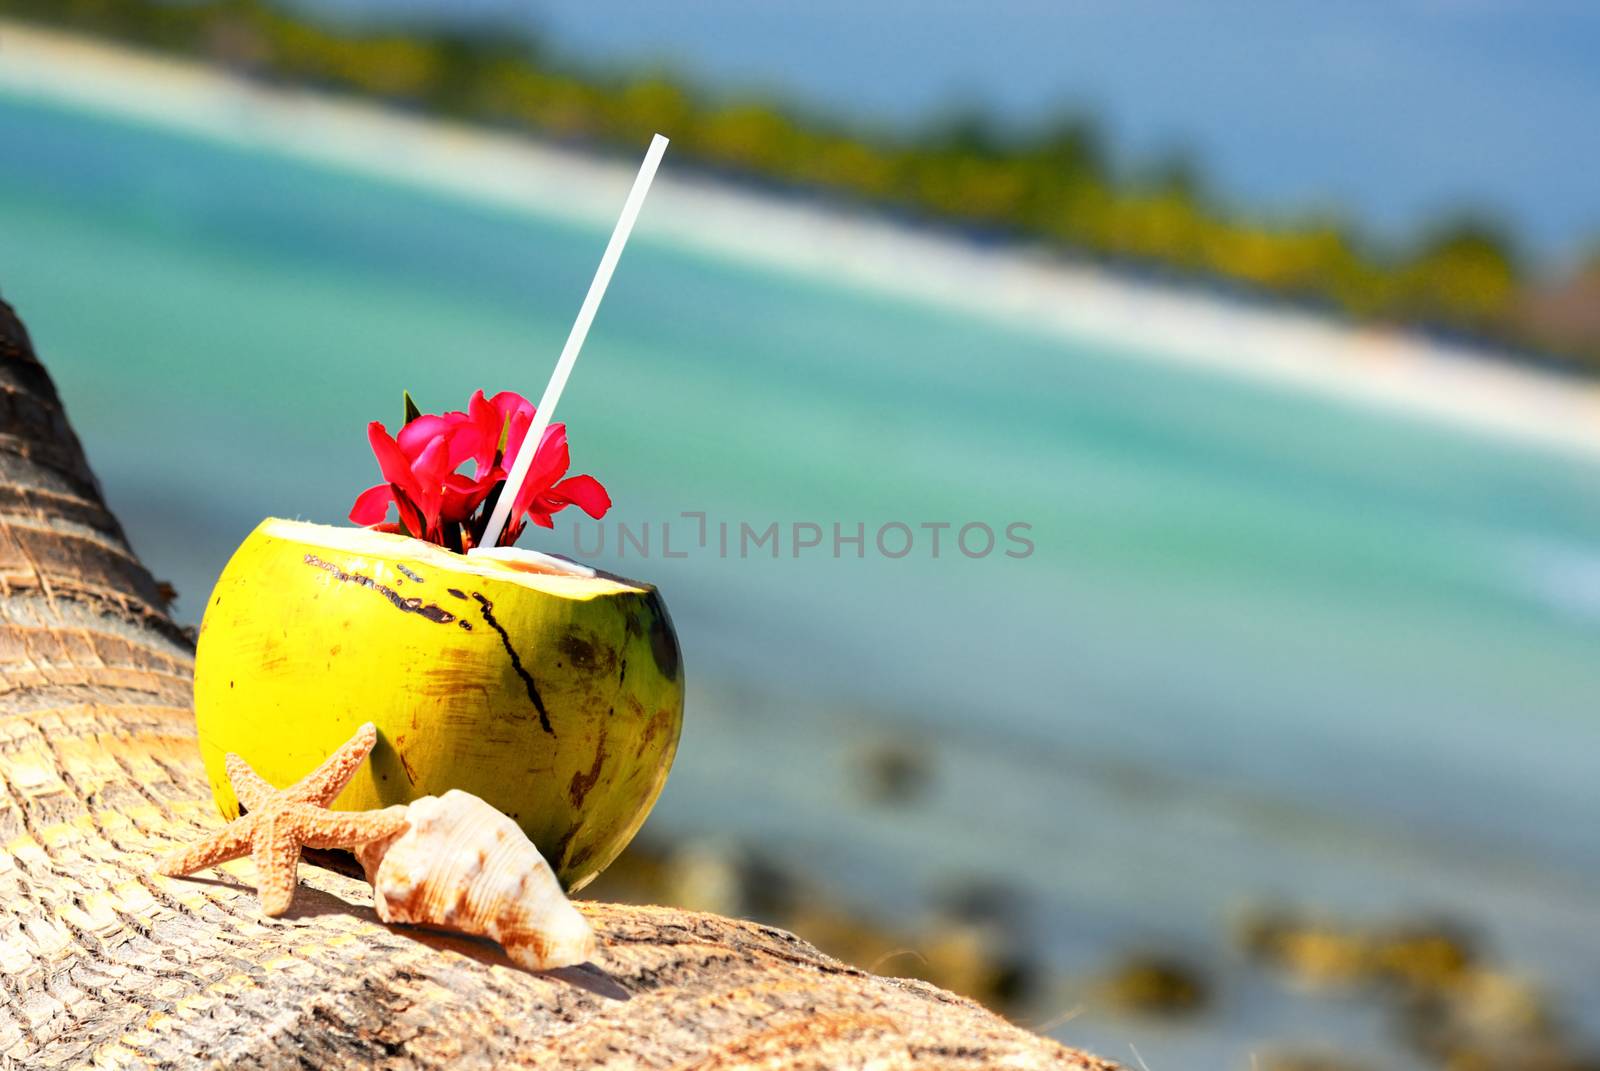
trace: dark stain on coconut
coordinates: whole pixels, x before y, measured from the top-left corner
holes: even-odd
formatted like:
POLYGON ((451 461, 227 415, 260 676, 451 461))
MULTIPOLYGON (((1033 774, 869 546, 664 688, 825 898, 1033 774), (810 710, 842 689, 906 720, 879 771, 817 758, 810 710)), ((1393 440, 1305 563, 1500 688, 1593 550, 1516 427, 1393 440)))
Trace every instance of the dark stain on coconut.
POLYGON ((650 719, 640 737, 638 746, 636 750, 636 757, 642 756, 660 733, 668 728, 672 720, 672 715, 669 710, 660 709, 650 719))
POLYGON ((553 852, 546 857, 557 862, 555 865, 562 866, 569 865, 565 857, 567 852, 574 837, 578 831, 579 827, 576 823, 569 826, 558 841, 553 852))
POLYGON ((534 680, 523 664, 512 644, 510 637, 494 616, 492 602, 480 593, 474 592, 472 596, 479 604, 482 615, 486 623, 497 633, 516 673, 522 681, 528 696, 538 714, 541 726, 546 733, 554 736, 554 731, 534 680))
POLYGON ((575 868, 580 867, 590 859, 594 853, 596 847, 592 844, 588 844, 578 850, 567 864, 570 868, 575 868))
POLYGON ((595 755, 591 768, 587 773, 575 772, 570 782, 568 790, 569 798, 574 808, 581 807, 585 798, 599 780, 602 766, 607 753, 605 747, 606 729, 602 726, 595 748, 595 755))
POLYGON ((457 622, 460 628, 467 631, 471 631, 472 627, 471 623, 464 619, 462 619, 457 622))
POLYGON ((457 599, 466 600, 469 598, 465 593, 458 589, 452 588, 447 588, 447 593, 457 599))
POLYGON ((417 597, 408 598, 368 576, 346 572, 335 564, 324 560, 314 554, 307 553, 303 556, 305 563, 324 570, 341 582, 350 582, 376 591, 402 612, 415 614, 437 624, 447 624, 456 620, 455 615, 434 604, 428 603, 417 597))
POLYGON ((609 673, 610 665, 615 659, 615 654, 607 649, 596 645, 592 640, 584 638, 575 631, 570 632, 557 642, 557 648, 567 659, 575 669, 587 673, 609 673))
POLYGON ((424 579, 403 565, 396 563, 395 567, 401 574, 415 582, 419 583, 423 583, 424 579))
POLYGON ((681 665, 681 655, 672 625, 665 606, 653 589, 649 595, 649 602, 653 611, 649 633, 650 650, 660 672, 668 681, 677 681, 681 665))

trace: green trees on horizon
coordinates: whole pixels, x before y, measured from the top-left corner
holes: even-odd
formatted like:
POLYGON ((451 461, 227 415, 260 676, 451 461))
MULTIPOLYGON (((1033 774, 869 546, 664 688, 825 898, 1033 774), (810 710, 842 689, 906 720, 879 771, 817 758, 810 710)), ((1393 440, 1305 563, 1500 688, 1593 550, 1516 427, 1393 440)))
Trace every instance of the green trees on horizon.
POLYGON ((1154 271, 1315 306, 1369 322, 1417 325, 1558 353, 1600 370, 1600 332, 1571 329, 1585 317, 1545 317, 1532 280, 1505 233, 1469 219, 1439 226, 1408 249, 1386 249, 1364 238, 1348 222, 1326 217, 1269 218, 1234 209, 1210 195, 1191 165, 1178 159, 1142 174, 1119 174, 1093 125, 1081 117, 1061 118, 1024 131, 1003 131, 981 114, 958 116, 908 135, 861 131, 831 120, 801 116, 773 102, 709 100, 662 73, 623 79, 574 70, 544 58, 531 43, 431 30, 404 32, 318 23, 261 0, 0 0, 1 12, 212 59, 264 78, 353 92, 400 105, 595 147, 635 147, 657 130, 672 136, 676 154, 710 170, 843 197, 904 215, 1029 240, 1132 270, 1154 271))

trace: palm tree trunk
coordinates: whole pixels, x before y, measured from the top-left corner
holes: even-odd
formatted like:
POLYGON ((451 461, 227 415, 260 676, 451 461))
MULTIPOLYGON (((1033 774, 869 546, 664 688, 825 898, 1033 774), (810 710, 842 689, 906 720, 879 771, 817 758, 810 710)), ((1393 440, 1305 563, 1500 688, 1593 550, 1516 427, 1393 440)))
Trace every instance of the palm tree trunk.
POLYGON ((1108 1068, 1112 1066, 1017 1029, 975 1005, 923 983, 881 978, 832 960, 784 931, 673 909, 582 903, 603 944, 598 964, 541 975, 516 969, 488 943, 388 928, 377 922, 363 881, 307 865, 294 914, 276 921, 258 917, 247 863, 230 864, 228 880, 167 880, 150 874, 157 854, 219 824, 196 749, 190 705, 192 648, 106 507, 51 382, 12 309, 0 301, 0 1063, 26 1066, 429 1067, 734 1067, 898 1066, 1108 1068))

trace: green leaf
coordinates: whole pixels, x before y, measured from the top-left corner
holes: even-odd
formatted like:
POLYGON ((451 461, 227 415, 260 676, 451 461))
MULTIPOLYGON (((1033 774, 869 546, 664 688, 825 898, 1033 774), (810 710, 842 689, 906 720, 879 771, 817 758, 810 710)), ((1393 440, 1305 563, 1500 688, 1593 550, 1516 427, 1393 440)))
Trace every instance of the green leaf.
POLYGON ((404 409, 405 413, 403 425, 407 425, 422 415, 421 411, 414 401, 408 390, 404 394, 404 409))

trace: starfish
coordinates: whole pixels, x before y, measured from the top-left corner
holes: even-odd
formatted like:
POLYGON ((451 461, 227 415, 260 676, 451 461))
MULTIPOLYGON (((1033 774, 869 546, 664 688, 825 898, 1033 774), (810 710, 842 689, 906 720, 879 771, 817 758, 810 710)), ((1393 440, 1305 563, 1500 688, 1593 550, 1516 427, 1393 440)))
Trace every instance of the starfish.
POLYGON ((404 807, 362 812, 334 812, 326 809, 363 763, 378 739, 374 725, 368 722, 313 772, 289 788, 276 789, 238 756, 229 752, 225 760, 227 775, 246 813, 217 833, 166 856, 157 865, 159 874, 179 876, 250 854, 257 873, 257 888, 261 911, 268 916, 280 916, 291 906, 302 847, 350 848, 397 834, 407 826, 404 807))

